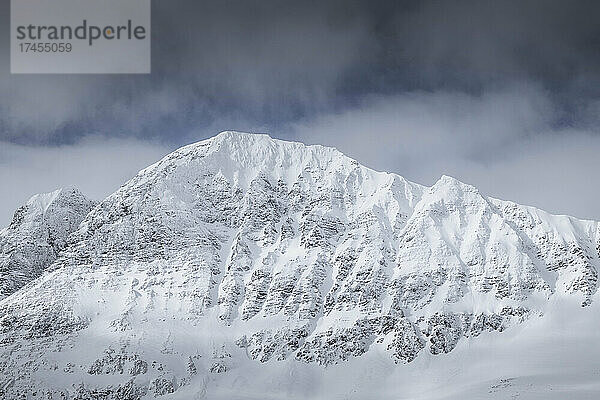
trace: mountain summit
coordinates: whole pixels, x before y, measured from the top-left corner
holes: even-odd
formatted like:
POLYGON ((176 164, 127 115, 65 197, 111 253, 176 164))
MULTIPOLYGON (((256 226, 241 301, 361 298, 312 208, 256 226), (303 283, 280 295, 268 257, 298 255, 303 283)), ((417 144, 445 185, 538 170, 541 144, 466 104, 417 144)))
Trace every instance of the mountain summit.
MULTIPOLYGON (((381 398, 416 398, 432 391, 439 379, 418 387, 389 378, 401 370, 407 376, 424 364, 441 365, 452 356, 507 338, 538 324, 556 308, 567 303, 583 315, 592 315, 596 307, 600 256, 600 225, 487 197, 474 188, 445 175, 431 187, 420 186, 394 174, 373 171, 332 148, 275 140, 265 135, 224 132, 214 138, 181 148, 141 172, 91 210, 59 249, 56 259, 41 277, 0 302, 1 394, 10 399, 23 395, 50 398, 95 398, 136 399, 163 396, 170 398, 266 398, 370 398, 371 386, 334 385, 351 371, 362 371, 359 379, 375 381, 381 398)), ((1 237, 11 236, 12 225, 1 237)))

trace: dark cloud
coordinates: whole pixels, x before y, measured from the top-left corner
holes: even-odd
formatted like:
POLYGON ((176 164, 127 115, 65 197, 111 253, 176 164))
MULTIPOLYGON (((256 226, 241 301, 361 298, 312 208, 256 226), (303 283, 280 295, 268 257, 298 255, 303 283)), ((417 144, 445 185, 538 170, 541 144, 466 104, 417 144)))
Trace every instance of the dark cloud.
MULTIPOLYGON (((589 181, 596 165, 591 154, 599 150, 600 116, 600 2, 539 0, 505 1, 290 1, 279 0, 209 1, 174 0, 153 2, 152 37, 152 74, 147 76, 122 75, 9 75, 8 35, 0 35, 0 139, 0 160, 5 180, 18 167, 26 176, 35 176, 35 169, 7 155, 16 148, 24 161, 41 154, 59 156, 64 148, 91 150, 91 142, 110 158, 113 147, 100 145, 107 138, 139 145, 141 154, 156 154, 145 150, 147 141, 165 150, 229 129, 266 132, 283 139, 297 139, 336 146, 371 166, 396 172, 428 185, 444 172, 481 186, 488 193, 563 212, 600 219, 600 208, 589 200, 598 197, 589 181), (569 191, 562 191, 552 183, 557 176, 569 181, 569 191), (516 180, 517 168, 528 168, 516 180)), ((0 5, 0 24, 9 26, 8 0, 0 5)), ((124 177, 113 169, 106 169, 106 182, 118 182, 124 177)), ((65 168, 46 181, 62 185, 65 168)), ((27 186, 31 193, 47 189, 27 186)), ((79 157, 68 165, 76 169, 79 157)))
MULTIPOLYGON (((227 128, 275 130, 289 123, 348 108, 360 102, 365 95, 382 94, 392 95, 415 90, 455 90, 473 94, 512 82, 535 82, 550 91, 552 101, 561 104, 559 123, 575 124, 588 119, 589 101, 598 97, 600 90, 600 25, 596 23, 600 3, 591 1, 566 2, 562 1, 334 1, 306 2, 274 1, 204 1, 174 0, 153 2, 153 74, 149 76, 12 76, 8 74, 8 57, 4 58, 0 72, 0 138, 13 142, 67 143, 87 134, 98 132, 111 136, 157 137, 172 143, 182 143, 194 138, 190 132, 227 128)), ((4 2, 1 22, 8 27, 8 2, 4 2)), ((5 36, 1 43, 6 55, 8 42, 5 36)))
POLYGON ((600 65, 600 55, 597 48, 600 43, 600 27, 595 16, 600 10, 598 3, 590 1, 578 1, 572 2, 545 0, 541 1, 480 1, 424 2, 422 6, 410 13, 398 15, 396 32, 405 39, 400 45, 407 59, 411 60, 413 67, 424 68, 423 74, 429 82, 436 82, 436 77, 444 82, 455 79, 464 85, 470 80, 479 85, 507 79, 529 79, 542 80, 551 88, 559 87, 566 83, 575 83, 578 78, 590 75, 597 77, 600 65))

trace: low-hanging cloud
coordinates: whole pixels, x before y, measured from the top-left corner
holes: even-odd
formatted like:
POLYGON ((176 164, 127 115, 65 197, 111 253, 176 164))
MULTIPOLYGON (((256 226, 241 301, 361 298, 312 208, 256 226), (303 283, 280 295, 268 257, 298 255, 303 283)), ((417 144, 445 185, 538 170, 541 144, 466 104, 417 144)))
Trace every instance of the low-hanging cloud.
POLYGON ((443 174, 451 175, 467 183, 475 185, 485 194, 539 207, 554 213, 569 214, 583 218, 600 219, 600 206, 596 200, 600 195, 600 187, 594 183, 594 171, 600 170, 600 136, 598 131, 556 127, 554 123, 557 111, 544 90, 534 86, 516 86, 475 95, 454 92, 411 93, 398 96, 374 97, 353 109, 294 125, 291 129, 297 137, 306 142, 331 145, 374 169, 394 172, 416 182, 431 186, 443 174))
MULTIPOLYGON (((454 92, 416 92, 390 96, 371 96, 353 108, 338 113, 334 112, 289 125, 284 130, 266 131, 275 137, 334 146, 369 167, 397 173, 420 184, 431 185, 443 174, 449 174, 476 186, 485 194, 539 207, 554 213, 570 214, 583 218, 600 219, 600 206, 596 200, 600 194, 600 189, 594 180, 595 171, 600 170, 600 136, 597 131, 558 127, 555 123, 557 111, 547 92, 539 86, 518 85, 476 95, 454 92)), ((12 189, 0 195, 0 225, 6 225, 14 209, 34 193, 53 190, 64 185, 78 185, 87 195, 99 200, 115 190, 139 170, 156 161, 175 147, 145 140, 122 139, 95 136, 85 138, 74 144, 54 147, 31 147, 3 143, 0 147, 0 180, 12 189)), ((211 136, 228 127, 215 126, 208 129, 199 129, 192 132, 193 141, 211 136)), ((243 130, 244 122, 232 120, 230 125, 243 130)))
MULTIPOLYGON (((31 194, 75 183, 98 200, 137 171, 171 149, 228 130, 267 132, 276 137, 332 145, 371 167, 396 172, 418 182, 431 185, 444 172, 478 186, 486 193, 559 212, 600 219, 594 173, 598 168, 600 121, 599 1, 570 2, 549 0, 499 1, 462 0, 450 2, 428 1, 342 1, 300 2, 267 0, 223 1, 153 1, 152 42, 153 72, 150 76, 110 75, 9 75, 9 57, 0 57, 0 183, 13 189, 1 192, 0 207, 7 216, 31 194), (122 158, 123 149, 136 156, 122 158)), ((0 4, 0 24, 9 26, 8 1, 0 4)), ((8 35, 0 35, 0 51, 8 55, 8 35)))
POLYGON ((157 144, 129 139, 112 139, 104 137, 87 137, 76 144, 56 147, 30 147, 0 142, 0 181, 3 187, 0 197, 0 227, 6 226, 10 221, 16 208, 25 203, 29 197, 37 193, 52 191, 60 187, 74 186, 80 189, 87 196, 98 201, 103 199, 136 174, 138 171, 156 161, 172 149, 157 144))

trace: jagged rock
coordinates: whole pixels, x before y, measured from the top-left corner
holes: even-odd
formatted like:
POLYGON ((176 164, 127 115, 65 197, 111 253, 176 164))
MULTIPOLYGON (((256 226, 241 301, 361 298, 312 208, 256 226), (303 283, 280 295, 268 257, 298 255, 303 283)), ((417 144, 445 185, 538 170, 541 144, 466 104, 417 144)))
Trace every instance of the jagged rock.
POLYGON ((424 347, 425 345, 425 341, 412 323, 407 318, 400 318, 396 323, 393 330, 393 338, 391 342, 387 347, 388 350, 392 350, 392 356, 395 362, 407 363, 413 361, 424 347))
POLYGON ((215 362, 211 365, 210 370, 211 373, 215 373, 217 374, 227 372, 228 368, 226 363, 224 361, 220 360, 215 362))
POLYGON ((149 390, 154 394, 154 398, 175 392, 177 388, 177 384, 175 378, 171 378, 169 379, 164 377, 160 377, 152 381, 150 385, 149 390))
POLYGON ((96 400, 100 399, 107 400, 138 400, 145 396, 148 390, 147 386, 138 386, 132 378, 126 383, 114 386, 112 384, 102 388, 95 388, 87 387, 82 383, 76 386, 76 390, 73 396, 61 395, 61 398, 71 398, 74 400, 96 400))

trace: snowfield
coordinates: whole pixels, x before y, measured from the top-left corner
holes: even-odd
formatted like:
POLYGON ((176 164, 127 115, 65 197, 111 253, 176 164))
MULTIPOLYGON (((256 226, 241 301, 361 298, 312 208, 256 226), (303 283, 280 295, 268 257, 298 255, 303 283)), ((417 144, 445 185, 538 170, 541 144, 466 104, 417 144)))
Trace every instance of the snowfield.
POLYGON ((145 169, 97 205, 73 189, 37 196, 16 212, 12 224, 0 233, 0 303, 0 398, 13 399, 355 399, 600 399, 600 322, 598 284, 600 261, 600 223, 547 214, 537 209, 487 197, 471 186, 445 175, 431 187, 420 186, 394 174, 373 171, 331 148, 275 140, 265 135, 224 132, 211 139, 184 147, 145 169))

